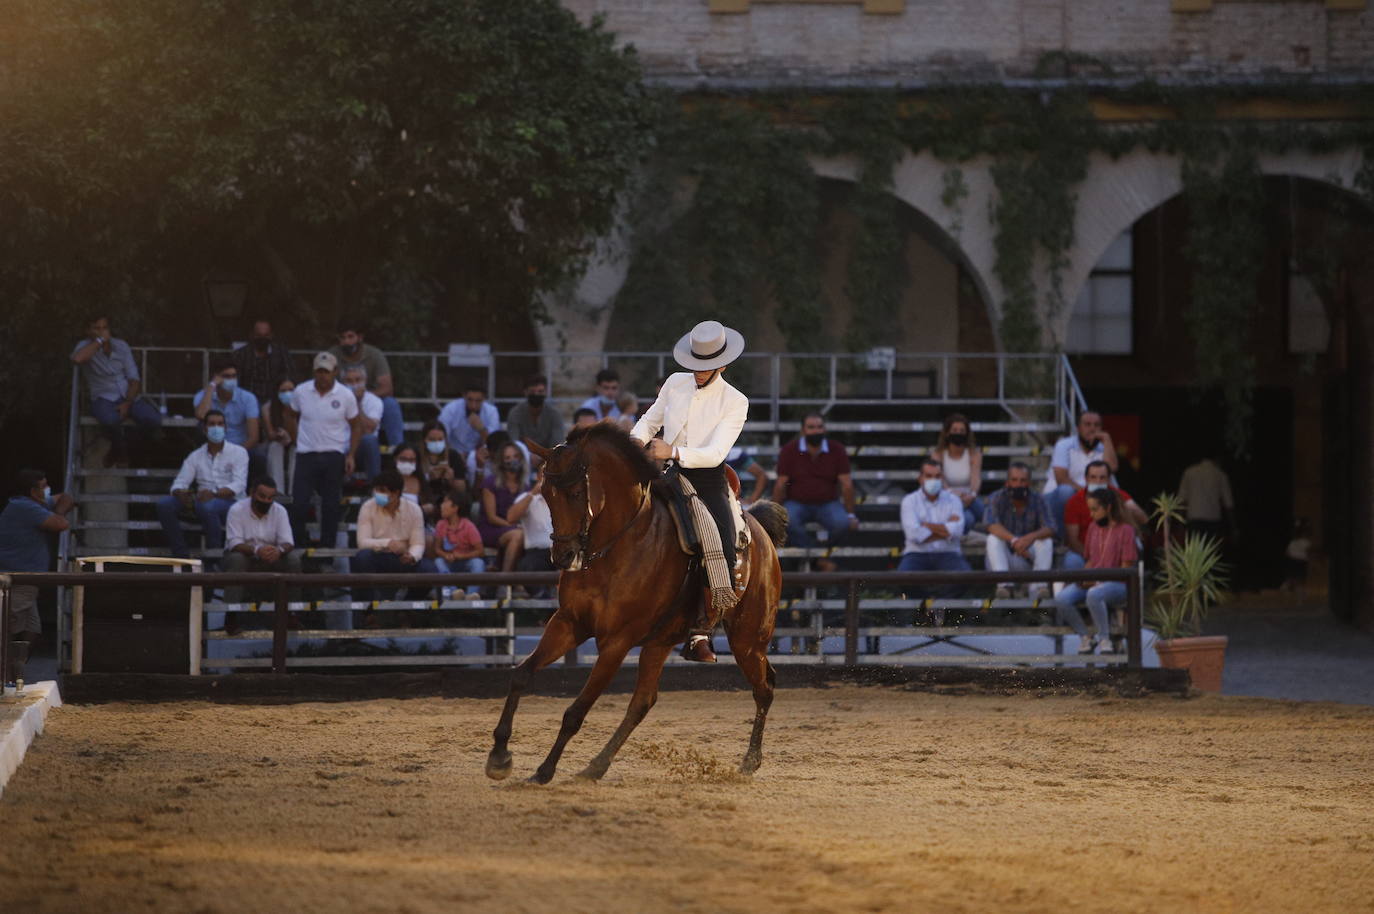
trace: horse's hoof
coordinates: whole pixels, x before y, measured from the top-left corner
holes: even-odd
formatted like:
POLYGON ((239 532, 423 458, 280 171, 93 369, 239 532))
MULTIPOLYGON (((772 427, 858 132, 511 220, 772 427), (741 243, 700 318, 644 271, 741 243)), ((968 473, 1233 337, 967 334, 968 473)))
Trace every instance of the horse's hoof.
POLYGON ((756 755, 751 753, 746 755, 740 766, 739 771, 741 775, 753 775, 761 765, 762 760, 761 755, 756 755))
POLYGON ((486 776, 494 780, 502 780, 508 777, 512 770, 512 754, 508 751, 498 753, 494 750, 489 756, 485 769, 486 776))
POLYGON ((527 779, 526 783, 537 785, 546 785, 553 779, 553 772, 545 773, 542 771, 537 771, 527 779))
POLYGON ((600 768, 590 765, 575 775, 575 779, 581 781, 597 782, 605 775, 607 768, 600 768))

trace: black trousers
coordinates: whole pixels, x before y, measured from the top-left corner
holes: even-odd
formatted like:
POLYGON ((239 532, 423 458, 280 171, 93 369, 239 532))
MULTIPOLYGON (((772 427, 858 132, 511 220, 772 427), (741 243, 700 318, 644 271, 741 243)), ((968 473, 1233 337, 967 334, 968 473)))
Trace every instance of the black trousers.
POLYGON ((293 502, 290 514, 293 536, 297 548, 303 548, 308 542, 306 525, 312 495, 319 494, 321 501, 320 511, 321 535, 320 544, 325 548, 335 548, 335 540, 340 520, 345 457, 342 452, 321 452, 297 453, 295 471, 291 493, 293 502))
POLYGON ((733 572, 736 554, 735 525, 731 514, 728 485, 723 464, 708 468, 687 468, 675 467, 693 486, 717 524, 727 567, 733 572))

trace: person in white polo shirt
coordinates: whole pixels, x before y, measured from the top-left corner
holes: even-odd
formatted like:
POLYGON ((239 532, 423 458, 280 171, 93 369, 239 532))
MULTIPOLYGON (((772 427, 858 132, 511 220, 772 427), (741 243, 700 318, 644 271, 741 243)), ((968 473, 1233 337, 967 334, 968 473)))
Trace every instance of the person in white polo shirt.
MULTIPOLYGON (((277 486, 274 479, 265 475, 254 478, 249 488, 249 498, 238 501, 229 511, 227 518, 227 537, 221 571, 228 573, 260 572, 301 573, 300 553, 294 549, 294 540, 286 508, 275 501, 277 486)), ((226 603, 244 602, 244 587, 233 587, 225 590, 226 603)), ((235 628, 236 619, 226 619, 226 629, 235 628)))
POLYGON ((1064 510, 1069 499, 1086 486, 1086 469, 1089 463, 1100 460, 1106 462, 1111 473, 1115 474, 1118 467, 1118 455, 1110 434, 1104 429, 1101 414, 1086 410, 1079 417, 1075 434, 1066 436, 1057 441, 1054 448, 1049 477, 1046 482, 1044 492, 1059 539, 1064 539, 1064 510))
POLYGON ((313 360, 313 383, 296 386, 290 409, 298 414, 297 455, 292 491, 293 505, 291 517, 294 540, 297 544, 307 543, 306 524, 312 495, 318 494, 320 498, 321 544, 330 549, 335 544, 341 512, 342 483, 345 476, 353 473, 362 427, 358 420, 360 413, 357 398, 351 390, 336 382, 337 358, 328 352, 319 352, 313 360))
POLYGON ((192 511, 201 524, 207 549, 220 549, 224 541, 223 526, 227 514, 234 502, 245 495, 249 457, 246 449, 226 440, 227 426, 224 414, 215 408, 206 413, 203 420, 206 443, 187 456, 172 484, 171 493, 157 504, 156 512, 174 557, 184 558, 190 555, 179 518, 182 510, 192 511))

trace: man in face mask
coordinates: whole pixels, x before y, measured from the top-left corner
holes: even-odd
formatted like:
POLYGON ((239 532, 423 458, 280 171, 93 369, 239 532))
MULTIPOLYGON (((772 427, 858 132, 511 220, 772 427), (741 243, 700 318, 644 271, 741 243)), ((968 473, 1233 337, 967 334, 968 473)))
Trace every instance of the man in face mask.
POLYGON ((1111 466, 1105 461, 1092 461, 1085 468, 1085 487, 1077 491, 1066 503, 1064 509, 1065 542, 1068 549, 1062 562, 1063 568, 1073 570, 1083 567, 1085 551, 1084 536, 1091 518, 1086 497, 1093 492, 1110 489, 1115 493, 1127 519, 1138 528, 1148 525, 1148 516, 1128 493, 1113 484, 1111 466))
MULTIPOLYGON (((266 476, 255 477, 249 489, 249 498, 236 502, 227 515, 227 533, 222 570, 227 573, 260 572, 301 573, 301 557, 295 546, 287 509, 275 501, 278 486, 273 478, 266 476)), ((239 603, 245 600, 244 587, 233 587, 225 590, 225 602, 239 603)), ((238 618, 226 617, 226 631, 238 630, 238 618)), ((259 599, 267 599, 266 595, 255 595, 259 599)))
MULTIPOLYGON (((800 436, 779 450, 773 499, 786 507, 789 516, 788 545, 811 549, 814 544, 807 524, 817 522, 828 531, 828 544, 832 546, 842 541, 844 534, 859 527, 855 509, 855 494, 848 455, 843 444, 826 436, 825 418, 819 413, 810 413, 802 420, 800 436)), ((833 571, 837 567, 831 560, 822 558, 814 563, 820 571, 833 571)))
MULTIPOLYGON (((359 550, 352 558, 350 568, 353 573, 401 573, 414 572, 435 573, 437 569, 432 560, 424 557, 426 542, 423 513, 418 503, 402 498, 405 482, 395 469, 382 471, 372 482, 372 497, 364 502, 358 516, 357 539, 359 550)), ((377 598, 371 586, 354 587, 354 600, 369 601, 377 598)), ((408 594, 408 599, 422 599, 423 590, 408 594)), ((369 625, 366 616, 363 625, 369 625)))
MULTIPOLYGON (((1006 486, 989 498, 985 516, 988 526, 986 564, 989 571, 1004 572, 1010 570, 1048 570, 1053 564, 1053 526, 1048 506, 1041 494, 1031 491, 1031 472, 1027 463, 1016 461, 1009 466, 1006 486)), ((1027 588, 1029 596, 1035 600, 1045 595, 1046 584, 1036 583, 1027 588)), ((998 584, 996 594, 999 599, 1012 596, 1012 585, 998 584)))
POLYGON ((1106 462, 1111 474, 1118 470, 1118 457, 1115 444, 1104 427, 1101 415, 1092 411, 1085 411, 1079 417, 1075 433, 1061 438, 1056 442, 1051 461, 1050 475, 1044 489, 1057 531, 1063 532, 1064 509, 1069 499, 1086 485, 1085 473, 1088 463, 1099 460, 1106 462))
POLYGON ((595 381, 595 394, 582 403, 580 408, 591 409, 596 413, 598 419, 618 419, 621 414, 617 401, 620 391, 620 379, 617 372, 610 368, 598 371, 595 381))
MULTIPOLYGON (((259 319, 253 323, 247 344, 235 349, 231 355, 231 360, 237 369, 239 387, 253 394, 261 406, 270 403, 276 397, 278 386, 283 378, 296 379, 297 375, 287 348, 275 340, 272 325, 268 321, 259 319)), ((264 409, 262 417, 264 428, 261 437, 265 440, 271 440, 268 410, 264 409)))
MULTIPOLYGON (((918 488, 903 498, 900 511, 905 540, 905 549, 898 566, 898 571, 964 571, 970 568, 961 551, 961 541, 964 531, 964 509, 959 497, 943 487, 942 466, 936 459, 927 457, 921 468, 918 488)), ((947 585, 928 588, 907 585, 903 588, 908 597, 953 597, 962 591, 961 585, 947 585)))
POLYGON ((344 385, 351 390, 358 403, 361 432, 358 447, 358 469, 368 481, 375 478, 381 469, 381 456, 378 430, 383 419, 384 407, 382 400, 367 389, 368 371, 359 363, 343 369, 342 376, 344 385))
POLYGON ((203 420, 212 408, 225 416, 228 441, 243 447, 251 453, 261 443, 260 428, 260 417, 262 412, 258 398, 240 385, 237 366, 230 360, 224 360, 213 366, 211 378, 204 388, 196 394, 193 402, 196 419, 203 420))
POLYGON ((486 387, 474 379, 465 385, 463 397, 447 404, 438 416, 439 422, 444 425, 448 435, 449 446, 466 456, 472 454, 487 441, 490 435, 502 429, 499 413, 494 404, 488 401, 486 387))
POLYGON ((536 375, 527 379, 524 390, 526 399, 512 407, 506 421, 506 427, 513 440, 523 443, 527 438, 546 448, 551 449, 562 443, 566 436, 566 422, 558 410, 546 403, 548 386, 546 376, 536 375))
POLYGON ((206 442, 187 456, 171 486, 171 493, 158 502, 157 514, 174 557, 190 557, 179 516, 184 512, 193 513, 202 526, 207 550, 223 547, 225 519, 235 500, 245 496, 249 457, 244 448, 227 440, 227 428, 224 413, 211 408, 202 419, 206 442))
POLYGON ((366 372, 368 390, 378 397, 383 407, 383 416, 380 422, 381 435, 390 446, 399 446, 404 440, 404 427, 401 407, 395 395, 393 379, 387 358, 380 349, 365 342, 363 330, 357 321, 345 320, 338 326, 338 344, 328 351, 336 357, 341 377, 351 366, 361 366, 366 372))

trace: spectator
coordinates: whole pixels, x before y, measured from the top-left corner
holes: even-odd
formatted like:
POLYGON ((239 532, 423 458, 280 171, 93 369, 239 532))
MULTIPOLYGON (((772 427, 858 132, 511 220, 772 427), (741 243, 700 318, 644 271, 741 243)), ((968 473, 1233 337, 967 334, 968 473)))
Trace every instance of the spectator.
POLYGON ((551 449, 562 443, 566 437, 566 423, 560 413, 551 406, 546 406, 547 378, 541 374, 527 379, 525 390, 525 401, 512 407, 506 421, 507 429, 513 440, 524 442, 525 438, 532 440, 546 448, 551 449))
POLYGON ((1220 540, 1225 538, 1228 532, 1234 537, 1238 533, 1234 511, 1234 504, 1229 477, 1213 457, 1209 456, 1186 468, 1182 475, 1179 486, 1179 498, 1183 501, 1189 530, 1213 536, 1220 540))
POLYGON ((419 468, 419 452, 413 445, 403 444, 394 453, 394 466, 402 479, 403 487, 401 493, 402 498, 420 506, 424 516, 426 528, 432 528, 439 515, 439 499, 419 468))
POLYGON ((294 541, 301 546, 307 542, 306 525, 311 499, 317 493, 320 498, 321 542, 331 549, 335 546, 340 516, 343 478, 354 471, 357 448, 362 431, 357 398, 335 380, 337 358, 329 352, 320 352, 313 359, 313 383, 296 387, 290 408, 298 418, 296 466, 292 487, 292 522, 294 541))
MULTIPOLYGON (((503 447, 508 443, 513 443, 521 450, 527 469, 532 465, 531 454, 522 442, 513 442, 507 431, 503 429, 493 433, 485 444, 469 455, 466 462, 468 486, 471 491, 480 491, 484 484, 498 476, 499 467, 492 455, 499 455, 503 447)), ((532 478, 530 474, 521 481, 523 485, 528 486, 532 478)))
POLYGON ((979 494, 981 487, 982 452, 976 445, 974 435, 967 419, 963 414, 955 413, 945 417, 937 444, 931 455, 942 463, 944 487, 959 498, 964 507, 964 528, 967 532, 983 519, 984 503, 979 494))
POLYGON ((462 455, 447 446, 447 430, 437 420, 425 423, 422 432, 424 450, 419 452, 419 472, 427 481, 436 502, 449 491, 468 491, 467 480, 462 455))
POLYGON ((193 402, 195 419, 202 421, 212 409, 223 414, 226 422, 227 441, 242 447, 254 456, 265 462, 267 449, 257 450, 260 443, 260 405, 258 399, 249 391, 239 386, 238 369, 231 360, 223 359, 213 364, 211 380, 195 396, 193 402))
POLYGON ((512 571, 524 550, 523 530, 510 519, 509 514, 517 497, 527 489, 528 464, 521 449, 513 442, 507 441, 499 451, 500 459, 492 478, 487 479, 479 488, 482 493, 482 515, 478 527, 485 545, 500 550, 501 571, 512 571))
POLYGON ((261 413, 266 426, 270 430, 267 446, 267 475, 274 479, 281 479, 288 487, 282 491, 289 492, 289 480, 294 474, 296 440, 298 431, 298 415, 291 407, 294 401, 295 383, 288 377, 282 377, 277 384, 275 393, 261 413))
MULTIPOLYGON (((943 488, 941 463, 932 457, 927 457, 921 466, 919 481, 920 487, 903 498, 900 509, 902 526, 905 536, 905 547, 898 566, 898 571, 968 571, 969 565, 961 551, 961 538, 964 531, 964 510, 960 498, 943 488)), ((962 590, 957 584, 932 588, 906 589, 908 596, 953 597, 962 590)))
POLYGON ((139 396, 141 379, 130 348, 125 341, 112 337, 108 317, 98 314, 87 325, 87 335, 72 350, 71 360, 81 368, 89 393, 91 413, 112 443, 104 461, 105 466, 128 466, 128 452, 122 424, 125 419, 130 419, 143 430, 159 428, 161 424, 161 415, 158 409, 139 396))
POLYGON ((1110 467, 1105 461, 1092 461, 1085 470, 1085 488, 1078 490, 1066 503, 1063 517, 1067 550, 1063 562, 1063 568, 1071 570, 1084 568, 1085 556, 1084 534, 1092 521, 1087 502, 1088 494, 1110 488, 1121 505, 1125 519, 1139 528, 1148 524, 1148 516, 1127 492, 1112 485, 1110 467))
MULTIPOLYGON (((1034 570, 1041 571, 1051 569, 1053 562, 1053 524, 1045 498, 1031 490, 1031 469, 1025 462, 1016 461, 1009 466, 1006 486, 990 497, 985 516, 987 523, 986 565, 988 570, 997 572, 1034 570)), ((1042 597, 1046 588, 1044 583, 1034 583, 1027 589, 1032 600, 1042 597)), ((999 584, 995 593, 999 599, 1011 596, 1011 585, 999 584)))
POLYGON ((617 401, 620 391, 620 380, 617 372, 612 369, 606 368, 599 371, 596 376, 596 393, 585 401, 580 408, 591 410, 598 421, 604 419, 617 419, 621 414, 617 401))
POLYGON ((469 456, 485 443, 490 434, 501 429, 499 414, 495 406, 487 401, 486 389, 479 383, 471 382, 466 387, 462 398, 451 402, 441 411, 438 420, 446 429, 450 446, 469 456))
MULTIPOLYGON (((435 567, 441 573, 481 573, 486 570, 485 549, 480 532, 470 519, 471 499, 463 492, 450 491, 444 495, 439 506, 441 516, 435 528, 435 567)), ((444 601, 464 596, 464 591, 445 586, 441 591, 444 601)), ((480 585, 468 585, 466 595, 475 598, 480 595, 480 585)))
POLYGON ((581 428, 593 425, 598 421, 597 413, 594 410, 583 407, 575 411, 573 418, 575 428, 581 428))
MULTIPOLYGON (((1069 625, 1080 636, 1080 654, 1107 653, 1111 650, 1109 607, 1123 605, 1127 592, 1126 584, 1121 581, 1069 584, 1055 598, 1058 622, 1069 625), (1090 636, 1077 606, 1086 602, 1095 627, 1095 636, 1090 636)), ((1138 558, 1134 528, 1127 522, 1120 502, 1112 490, 1108 488, 1087 494, 1087 502, 1092 521, 1084 537, 1087 568, 1133 568, 1138 558)))
POLYGON ((725 460, 736 473, 741 483, 740 499, 743 505, 749 506, 764 496, 768 480, 768 473, 756 459, 757 449, 752 447, 742 447, 737 445, 731 449, 725 460), (745 490, 748 485, 752 486, 752 490, 745 490))
MULTIPOLYGON (((814 545, 806 524, 816 520, 827 530, 829 545, 836 545, 846 532, 857 528, 858 520, 855 514, 855 495, 847 452, 840 442, 826 437, 824 417, 818 411, 805 415, 801 426, 802 434, 779 450, 773 500, 784 505, 789 515, 788 543, 797 547, 810 548, 814 545)), ((817 568, 824 571, 835 571, 836 563, 823 558, 815 560, 817 568)))
POLYGON ((1103 429, 1100 415, 1096 412, 1086 411, 1079 416, 1076 434, 1063 437, 1056 442, 1051 463, 1050 475, 1044 489, 1057 532, 1062 535, 1064 531, 1064 508, 1069 499, 1086 485, 1085 475, 1087 464, 1095 460, 1105 461, 1113 474, 1117 471, 1118 460, 1115 446, 1109 434, 1103 429))
POLYGON ((619 414, 615 421, 628 431, 632 429, 637 422, 639 407, 638 397, 633 391, 622 391, 618 396, 616 403, 619 414))
POLYGON ((227 427, 224 413, 212 408, 202 418, 206 442, 185 458, 171 486, 171 494, 157 502, 157 515, 174 557, 185 558, 189 555, 179 516, 182 511, 192 511, 201 524, 206 549, 219 549, 224 545, 224 521, 234 502, 245 495, 248 472, 248 453, 244 448, 227 440, 227 427))
POLYGON ((357 399, 359 415, 357 420, 361 428, 357 452, 360 463, 358 469, 370 483, 381 470, 381 455, 378 434, 384 413, 382 400, 367 389, 367 370, 360 363, 344 367, 342 375, 344 385, 349 388, 357 399))
POLYGON ((266 441, 273 440, 275 428, 271 423, 266 407, 275 398, 281 378, 294 376, 295 372, 287 348, 274 343, 271 323, 261 319, 254 322, 248 343, 234 350, 231 358, 238 371, 239 385, 255 396, 263 408, 261 438, 266 441))
POLYGON ((523 534, 524 553, 517 563, 517 569, 521 571, 555 571, 550 555, 553 529, 550 511, 542 493, 544 471, 542 467, 537 472, 535 483, 530 490, 518 496, 507 515, 508 519, 518 524, 523 534))
MULTIPOLYGON (((269 572, 299 574, 302 570, 300 552, 295 549, 287 509, 275 501, 277 489, 275 480, 268 476, 257 476, 249 488, 249 498, 237 501, 227 514, 227 534, 224 558, 220 569, 226 573, 269 572)), ((242 603, 245 599, 245 587, 234 587, 225 589, 225 602, 242 603)), ((237 618, 226 618, 225 631, 236 632, 239 627, 237 618)))
POLYGON ((395 394, 392 375, 387 358, 381 350, 365 342, 363 333, 357 322, 346 320, 339 325, 338 344, 328 351, 339 361, 337 367, 340 372, 345 372, 351 367, 359 365, 365 369, 368 388, 382 401, 383 413, 379 425, 387 444, 394 447, 404 441, 404 426, 401 408, 395 394))
MULTIPOLYGON (((437 570, 432 560, 424 558, 426 545, 423 516, 418 505, 402 497, 403 480, 395 470, 383 470, 373 482, 373 497, 365 501, 359 513, 357 532, 358 551, 352 559, 351 571, 358 574, 379 573, 433 573, 437 570)), ((354 588, 355 599, 367 602, 377 599, 371 585, 354 588)), ((409 599, 420 599, 427 588, 412 589, 409 599)))
MULTIPOLYGON (((66 493, 53 497, 44 472, 25 468, 18 475, 14 492, 0 516, 0 572, 47 572, 50 566, 48 535, 69 529, 65 515, 75 506, 72 497, 66 493)), ((31 645, 37 641, 42 630, 37 605, 38 587, 29 585, 13 585, 10 592, 9 627, 11 641, 31 645)), ((22 678, 22 664, 27 660, 26 656, 14 657, 12 670, 0 670, 5 683, 22 678)))

